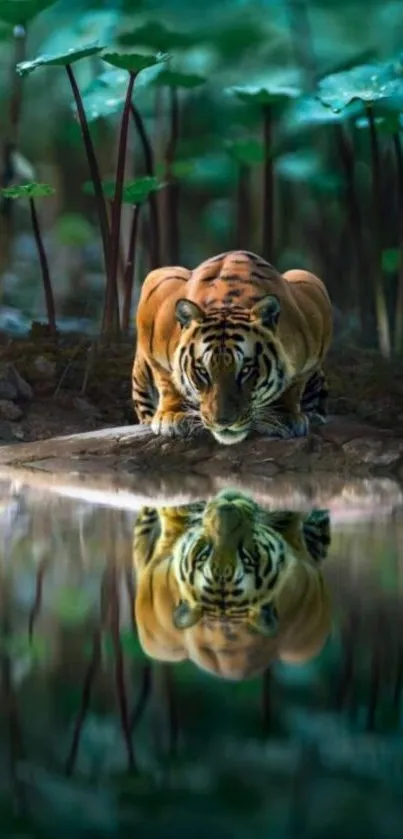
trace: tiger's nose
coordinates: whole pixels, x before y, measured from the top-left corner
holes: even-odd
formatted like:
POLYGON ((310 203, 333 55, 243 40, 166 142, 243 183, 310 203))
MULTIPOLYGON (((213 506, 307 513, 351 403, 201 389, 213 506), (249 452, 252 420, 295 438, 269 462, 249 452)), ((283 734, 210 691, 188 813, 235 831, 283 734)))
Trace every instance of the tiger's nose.
POLYGON ((237 407, 229 407, 224 410, 218 411, 215 415, 214 420, 214 424, 219 427, 224 429, 230 427, 237 421, 239 414, 237 407))

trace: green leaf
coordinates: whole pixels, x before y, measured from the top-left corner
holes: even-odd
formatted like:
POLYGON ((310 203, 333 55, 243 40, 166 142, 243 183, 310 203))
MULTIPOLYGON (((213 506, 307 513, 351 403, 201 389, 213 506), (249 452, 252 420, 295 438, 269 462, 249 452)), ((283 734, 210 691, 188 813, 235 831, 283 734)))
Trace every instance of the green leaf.
POLYGON ((164 70, 157 78, 154 83, 159 86, 166 86, 175 88, 180 87, 178 88, 192 89, 205 84, 206 78, 197 74, 189 73, 184 73, 176 71, 164 70))
POLYGON ((266 44, 270 36, 266 28, 262 24, 262 18, 253 11, 247 17, 245 7, 237 17, 233 14, 220 24, 219 19, 214 20, 206 29, 199 29, 199 43, 211 44, 224 62, 239 61, 248 54, 255 53, 261 47, 266 44))
POLYGON ((13 26, 18 25, 25 25, 37 15, 45 9, 55 3, 55 0, 0 0, 0 20, 4 21, 13 26))
MULTIPOLYGON (((171 174, 175 177, 179 179, 183 178, 187 178, 192 172, 194 167, 194 162, 191 160, 187 160, 179 161, 181 160, 172 162, 170 168, 171 174)), ((166 170, 166 165, 161 162, 156 164, 156 174, 158 178, 164 178, 166 170)))
MULTIPOLYGON (((151 193, 160 189, 165 185, 155 177, 146 176, 124 184, 122 197, 123 203, 134 205, 140 204, 147 200, 151 193)), ((102 184, 104 195, 111 200, 114 198, 115 190, 115 181, 104 181, 102 184)), ((94 194, 93 182, 89 181, 83 184, 83 192, 90 195, 94 194)))
POLYGON ((56 236, 58 240, 62 245, 80 248, 93 241, 94 234, 94 230, 91 224, 83 215, 71 213, 66 213, 58 218, 54 230, 56 236))
POLYGON ((119 69, 132 73, 138 73, 148 68, 167 60, 169 56, 167 54, 161 53, 153 56, 151 55, 143 55, 135 53, 104 52, 101 57, 103 61, 119 69))
POLYGON ((191 34, 180 32, 175 29, 171 30, 159 21, 150 21, 135 29, 121 34, 118 38, 119 44, 126 47, 135 46, 139 46, 148 47, 157 51, 168 52, 171 50, 184 49, 191 47, 196 41, 196 37, 191 34))
POLYGON ((17 186, 0 189, 0 195, 5 198, 13 199, 24 198, 39 198, 48 196, 55 193, 55 189, 51 186, 47 184, 37 183, 30 183, 17 186))
POLYGON ((80 589, 66 588, 59 592, 54 605, 54 612, 62 623, 69 625, 75 625, 83 622, 92 609, 92 603, 87 593, 80 589))
MULTIPOLYGON (((128 79, 127 71, 119 69, 107 70, 91 83, 81 96, 88 121, 93 121, 102 117, 108 117, 114 114, 122 108, 126 98, 128 79)), ((144 88, 153 83, 158 74, 162 72, 163 66, 162 62, 149 67, 140 73, 135 82, 133 98, 135 99, 144 88)), ((76 106, 75 102, 71 105, 76 113, 76 106)))
POLYGON ((31 61, 25 61, 18 64, 16 68, 17 72, 20 76, 24 76, 33 72, 37 67, 44 66, 67 66, 76 62, 81 59, 95 55, 101 52, 103 47, 96 43, 90 43, 85 46, 81 46, 70 49, 63 53, 48 54, 44 54, 31 61))
POLYGON ((240 164, 248 166, 259 165, 263 163, 265 158, 265 153, 263 144, 255 139, 251 138, 251 139, 232 141, 226 143, 226 147, 231 155, 240 164))
POLYGON ((342 114, 334 111, 324 105, 319 99, 312 96, 304 96, 295 101, 291 106, 288 112, 287 128, 291 134, 299 130, 304 127, 340 122, 349 116, 353 116, 362 110, 358 102, 354 103, 342 114))
POLYGON ((340 73, 332 74, 321 80, 318 87, 318 97, 323 104, 337 113, 341 111, 352 102, 357 99, 368 105, 372 105, 383 100, 403 97, 403 76, 393 64, 377 64, 373 63, 355 67, 348 71, 340 73))
POLYGON ((401 265, 402 255, 400 249, 394 248, 390 249, 387 249, 382 252, 382 257, 381 261, 382 271, 388 274, 395 274, 399 270, 401 265))
POLYGON ((267 106, 284 106, 291 100, 297 98, 301 93, 300 89, 289 85, 273 85, 266 87, 256 87, 252 86, 234 87, 228 89, 228 92, 236 96, 241 101, 251 105, 260 107, 267 106))

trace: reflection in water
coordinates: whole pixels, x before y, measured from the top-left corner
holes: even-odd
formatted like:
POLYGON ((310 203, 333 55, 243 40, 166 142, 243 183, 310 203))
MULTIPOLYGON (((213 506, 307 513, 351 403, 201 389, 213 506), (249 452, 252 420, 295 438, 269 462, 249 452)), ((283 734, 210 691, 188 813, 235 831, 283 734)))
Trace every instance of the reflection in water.
POLYGON ((322 649, 330 630, 330 597, 320 569, 321 560, 325 557, 330 539, 329 514, 324 511, 313 511, 307 515, 290 512, 269 512, 242 493, 226 490, 206 504, 200 503, 179 507, 143 508, 136 521, 133 548, 133 562, 137 578, 136 617, 141 644, 147 654, 161 661, 177 662, 189 659, 205 670, 230 679, 242 679, 262 674, 274 658, 293 663, 308 661, 322 649))
POLYGON ((347 835, 395 837, 401 836, 403 776, 402 700, 403 648, 403 512, 381 519, 367 515, 364 522, 351 522, 341 509, 330 523, 325 512, 274 512, 238 493, 225 491, 211 501, 173 508, 143 509, 139 514, 61 498, 4 484, 0 506, 0 835, 5 837, 104 836, 156 837, 190 830, 197 839, 211 830, 216 837, 277 835, 281 837, 347 835))

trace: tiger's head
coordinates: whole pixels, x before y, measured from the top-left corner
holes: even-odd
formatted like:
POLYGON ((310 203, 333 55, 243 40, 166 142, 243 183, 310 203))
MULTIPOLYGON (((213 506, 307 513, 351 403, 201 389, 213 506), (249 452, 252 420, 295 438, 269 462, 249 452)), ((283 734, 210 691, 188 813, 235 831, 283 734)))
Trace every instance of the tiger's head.
POLYGON ((177 542, 173 550, 172 566, 179 586, 180 601, 173 612, 173 623, 177 629, 186 629, 195 625, 204 617, 246 624, 251 630, 266 636, 275 636, 278 626, 278 617, 275 604, 275 596, 285 572, 288 546, 282 536, 264 522, 264 515, 258 505, 251 499, 235 491, 227 490, 220 493, 206 505, 203 516, 199 523, 186 531, 177 542))
POLYGON ((176 385, 190 403, 197 406, 203 425, 219 443, 229 445, 240 442, 246 438, 263 410, 281 394, 286 384, 287 364, 285 355, 276 336, 276 329, 280 313, 280 303, 275 295, 267 295, 249 309, 234 306, 229 309, 211 309, 204 311, 197 303, 183 298, 176 302, 176 318, 182 328, 180 338, 173 362, 173 378, 176 385))

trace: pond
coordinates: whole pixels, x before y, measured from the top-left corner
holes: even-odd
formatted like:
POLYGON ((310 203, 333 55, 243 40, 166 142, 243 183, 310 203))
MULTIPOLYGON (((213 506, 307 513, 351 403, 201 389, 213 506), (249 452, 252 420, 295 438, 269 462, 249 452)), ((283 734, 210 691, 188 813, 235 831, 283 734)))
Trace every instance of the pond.
POLYGON ((5 478, 0 485, 0 670, 1 692, 0 743, 0 829, 2 837, 166 837, 191 832, 192 839, 242 837, 401 836, 403 810, 403 495, 369 480, 358 494, 352 485, 329 501, 328 510, 296 506, 298 484, 285 500, 254 489, 249 494, 229 483, 208 497, 180 502, 173 493, 144 501, 134 494, 92 493, 60 485, 46 488, 27 479, 5 478), (185 576, 193 599, 187 606, 181 577, 181 609, 173 617, 177 590, 168 573, 185 576), (259 610, 255 595, 264 589, 276 593, 276 606, 259 610), (225 607, 231 609, 232 621, 225 627, 219 617, 230 588, 225 607), (163 574, 149 579, 150 562, 162 563, 163 574), (252 569, 260 558, 260 577, 252 569))

